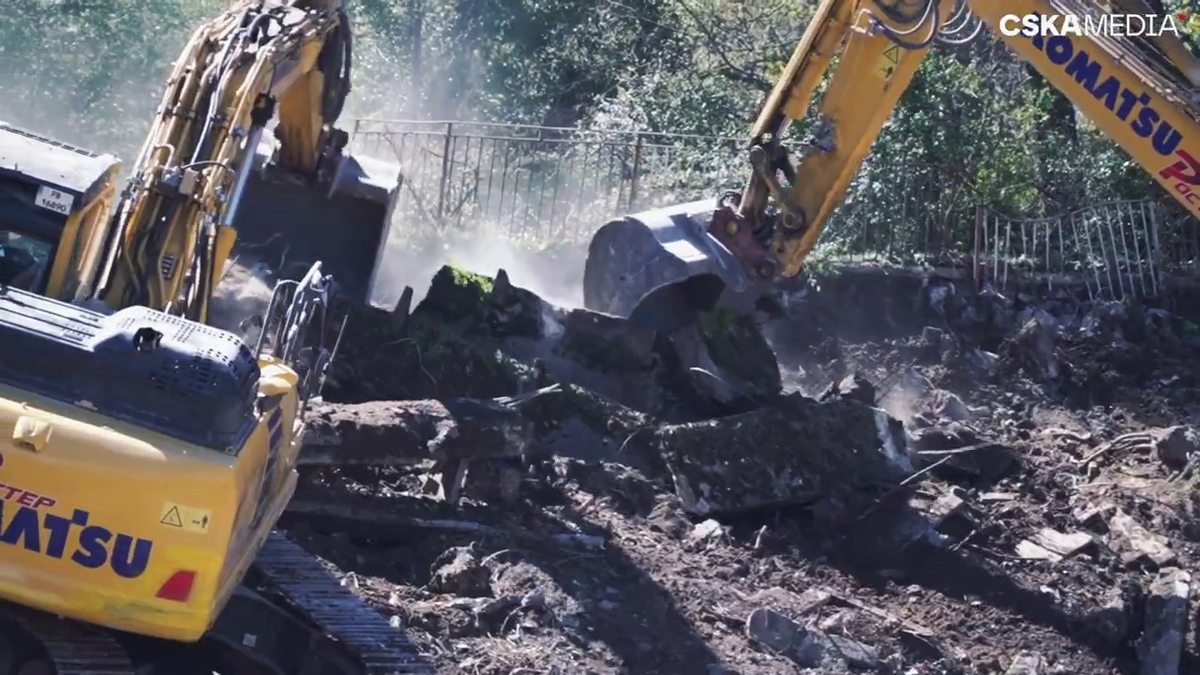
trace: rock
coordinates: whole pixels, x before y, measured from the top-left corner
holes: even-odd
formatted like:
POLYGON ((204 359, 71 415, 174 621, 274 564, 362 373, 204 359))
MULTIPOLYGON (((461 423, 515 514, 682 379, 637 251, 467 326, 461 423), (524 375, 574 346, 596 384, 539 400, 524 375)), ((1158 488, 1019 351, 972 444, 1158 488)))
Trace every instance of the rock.
POLYGON ((971 417, 971 413, 963 401, 956 395, 950 392, 943 390, 935 390, 933 394, 933 412, 940 417, 959 422, 966 421, 971 417))
POLYGON ((797 394, 788 394, 755 411, 708 421, 662 427, 657 435, 665 462, 684 510, 701 516, 742 511, 765 506, 807 502, 857 487, 894 483, 912 470, 905 453, 902 425, 882 411, 852 401, 838 400, 821 403, 797 394))
POLYGON ((1123 564, 1130 565, 1144 559, 1150 561, 1159 567, 1164 567, 1175 561, 1175 554, 1171 549, 1167 538, 1149 531, 1136 522, 1133 518, 1121 510, 1117 510, 1109 521, 1109 527, 1111 532, 1110 547, 1120 553, 1123 564))
POLYGON ((1065 534, 1051 528, 1042 528, 1030 539, 1033 543, 1057 555, 1060 559, 1072 556, 1094 543, 1093 537, 1089 534, 1080 532, 1065 534))
POLYGON ((804 629, 786 616, 774 610, 766 608, 757 608, 751 612, 746 622, 746 631, 748 637, 782 654, 803 668, 830 667, 845 665, 863 668, 875 668, 879 662, 878 652, 873 648, 846 637, 830 635, 818 631, 804 629))
POLYGON ((1023 653, 1015 657, 1005 673, 1005 675, 1041 675, 1046 667, 1045 661, 1040 654, 1032 653, 1023 653))
POLYGON ((1124 643, 1130 636, 1132 614, 1136 598, 1120 589, 1113 589, 1108 593, 1105 603, 1099 608, 1088 613, 1085 620, 1089 627, 1099 635, 1113 644, 1118 645, 1124 643))
POLYGON ((1176 426, 1165 429, 1155 437, 1155 450, 1160 460, 1167 464, 1175 466, 1182 466, 1187 464, 1188 460, 1200 450, 1200 433, 1193 426, 1176 426))
POLYGON ((410 465, 429 460, 443 461, 492 457, 521 457, 526 448, 533 426, 517 409, 498 401, 463 399, 443 401, 428 400, 410 401, 378 401, 356 404, 319 403, 311 408, 307 416, 308 427, 298 461, 299 465, 410 465))
POLYGON ((428 587, 434 592, 469 597, 485 597, 491 595, 491 571, 482 564, 472 547, 454 547, 446 551, 435 560, 431 567, 431 579, 428 587))
POLYGON ((702 545, 710 541, 714 541, 720 538, 725 534, 725 530, 719 522, 713 519, 708 519, 696 525, 689 534, 687 538, 687 543, 694 546, 698 545, 702 545))
MULTIPOLYGON (((772 396, 782 391, 782 375, 775 352, 764 336, 760 327, 750 315, 718 309, 701 315, 698 323, 709 357, 718 370, 716 374, 739 390, 748 392, 755 397, 772 396)), ((692 365, 685 360, 684 366, 692 365)))
POLYGON ((871 407, 876 405, 876 391, 874 385, 867 379, 856 373, 847 376, 837 383, 832 385, 823 392, 819 398, 820 401, 827 401, 837 398, 855 401, 871 407))
POLYGON ((931 326, 927 326, 922 329, 920 341, 921 347, 936 349, 940 351, 941 342, 945 334, 942 330, 931 326))
POLYGON ((1002 357, 1009 366, 1021 369, 1033 377, 1043 381, 1057 380, 1061 374, 1061 369, 1055 354, 1055 339, 1054 328, 1051 324, 1045 323, 1035 317, 1029 319, 1016 335, 1006 341, 1002 349, 1002 357))
POLYGON ((1116 509, 1115 505, 1109 502, 1104 502, 1099 505, 1086 502, 1079 505, 1073 510, 1072 517, 1077 524, 1097 532, 1101 531, 1107 527, 1107 520, 1116 509))
POLYGON ((1160 571, 1157 577, 1150 587, 1146 605, 1145 628, 1138 647, 1141 664, 1139 675, 1178 675, 1185 643, 1189 609, 1190 583, 1191 576, 1189 572, 1176 568, 1167 568, 1160 571))
POLYGON ((462 488, 462 494, 471 499, 494 505, 511 505, 516 503, 520 496, 520 488, 524 477, 523 466, 519 459, 511 458, 503 458, 495 461, 472 462, 468 465, 462 488))
POLYGON ((552 454, 586 460, 613 459, 624 452, 626 464, 637 453, 633 451, 653 439, 652 430, 658 426, 657 419, 604 398, 589 390, 575 385, 552 385, 527 396, 512 400, 511 405, 532 423, 532 437, 527 455, 536 456, 552 454))

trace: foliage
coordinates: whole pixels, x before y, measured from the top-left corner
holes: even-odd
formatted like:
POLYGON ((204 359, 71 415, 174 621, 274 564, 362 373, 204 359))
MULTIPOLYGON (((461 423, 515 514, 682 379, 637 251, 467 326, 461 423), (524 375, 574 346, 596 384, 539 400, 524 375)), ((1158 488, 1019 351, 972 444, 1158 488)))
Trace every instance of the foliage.
MULTIPOLYGON (((354 87, 347 115, 512 122, 741 138, 802 35, 816 3, 788 0, 530 0, 346 0, 356 29, 354 87)), ((983 203, 1002 211, 1029 214, 1060 212, 1091 202, 1163 194, 1143 172, 995 38, 985 34, 965 46, 933 48, 846 197, 845 217, 887 224, 886 249, 902 251, 935 240, 954 248, 969 238, 970 204, 983 203)), ((20 0, 0 15, 0 118, 74 142, 131 157, 137 149, 171 61, 193 28, 228 5, 225 0, 20 0)), ((739 153, 711 152, 714 142, 682 144, 669 170, 709 178, 709 184, 734 187, 747 168, 739 153)), ((1185 11, 1188 0, 1164 0, 1167 11, 1185 11)), ((792 136, 800 140, 809 128, 810 118, 794 125, 792 136)), ((1192 16, 1186 28, 1200 38, 1200 17, 1192 16)), ((858 246, 833 234, 832 245, 858 246)))

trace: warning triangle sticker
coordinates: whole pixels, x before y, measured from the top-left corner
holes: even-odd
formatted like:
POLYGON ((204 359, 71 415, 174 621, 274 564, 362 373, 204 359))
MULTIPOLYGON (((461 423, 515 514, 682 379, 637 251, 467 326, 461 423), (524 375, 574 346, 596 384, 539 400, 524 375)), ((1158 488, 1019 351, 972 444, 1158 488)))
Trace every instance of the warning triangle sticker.
POLYGON ((182 528, 183 524, 179 510, 177 506, 173 506, 163 517, 160 521, 160 524, 169 526, 182 528))
POLYGON ((899 55, 899 51, 900 47, 897 45, 893 45, 885 50, 883 54, 887 59, 889 61, 894 64, 898 63, 899 55))

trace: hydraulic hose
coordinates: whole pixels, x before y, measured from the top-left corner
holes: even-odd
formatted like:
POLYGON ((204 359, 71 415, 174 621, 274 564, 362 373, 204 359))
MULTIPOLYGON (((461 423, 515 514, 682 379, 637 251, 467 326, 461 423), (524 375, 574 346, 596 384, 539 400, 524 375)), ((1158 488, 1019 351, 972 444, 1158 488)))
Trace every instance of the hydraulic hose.
POLYGON ((919 50, 927 48, 937 39, 941 26, 941 19, 936 10, 935 0, 928 0, 926 7, 926 17, 932 9, 932 20, 928 36, 920 42, 915 43, 904 40, 901 33, 880 21, 876 21, 878 26, 883 34, 896 45, 911 50, 919 50))

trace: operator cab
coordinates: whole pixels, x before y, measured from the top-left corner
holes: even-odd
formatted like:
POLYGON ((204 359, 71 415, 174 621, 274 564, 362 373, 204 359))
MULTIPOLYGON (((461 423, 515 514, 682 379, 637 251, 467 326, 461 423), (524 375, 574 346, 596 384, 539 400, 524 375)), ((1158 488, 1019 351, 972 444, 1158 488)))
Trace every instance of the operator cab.
POLYGON ((103 237, 98 236, 105 228, 119 164, 114 156, 92 153, 0 122, 0 286, 9 286, 70 301, 98 260, 103 237))

